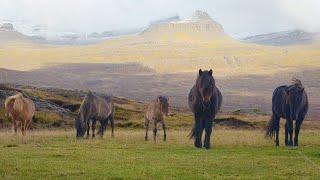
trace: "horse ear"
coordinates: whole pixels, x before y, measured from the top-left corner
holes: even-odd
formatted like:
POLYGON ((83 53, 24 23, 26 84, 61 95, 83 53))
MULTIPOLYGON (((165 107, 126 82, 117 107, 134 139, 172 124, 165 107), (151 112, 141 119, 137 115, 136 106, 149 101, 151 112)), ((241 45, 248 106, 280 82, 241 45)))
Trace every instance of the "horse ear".
POLYGON ((201 76, 203 72, 201 71, 203 70, 199 69, 199 75, 201 76))
POLYGON ((209 74, 211 77, 213 72, 211 68, 209 71, 209 74))
POLYGON ((89 90, 87 94, 89 96, 93 95, 92 91, 89 90))
POLYGON ((300 92, 303 92, 304 90, 303 86, 301 89, 300 87, 300 92))

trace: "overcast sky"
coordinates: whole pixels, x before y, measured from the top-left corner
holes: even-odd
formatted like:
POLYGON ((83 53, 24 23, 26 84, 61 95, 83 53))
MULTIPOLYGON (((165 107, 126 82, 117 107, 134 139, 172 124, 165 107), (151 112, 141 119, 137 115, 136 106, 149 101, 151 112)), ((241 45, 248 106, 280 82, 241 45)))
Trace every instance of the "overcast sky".
POLYGON ((52 29, 60 31, 88 32, 100 32, 106 30, 112 30, 144 27, 148 25, 150 21, 179 14, 183 18, 188 18, 197 9, 206 11, 217 21, 222 24, 226 32, 234 36, 244 36, 291 29, 302 29, 308 31, 320 31, 320 0, 0 0, 0 19, 4 20, 19 21, 24 21, 35 25, 40 24, 52 29))

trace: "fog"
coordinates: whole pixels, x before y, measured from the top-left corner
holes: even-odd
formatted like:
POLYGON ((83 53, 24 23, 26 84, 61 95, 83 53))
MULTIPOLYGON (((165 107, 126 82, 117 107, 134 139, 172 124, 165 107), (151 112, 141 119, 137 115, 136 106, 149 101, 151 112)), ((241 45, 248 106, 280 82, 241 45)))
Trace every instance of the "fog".
POLYGON ((35 25, 40 25, 52 31, 61 32, 76 32, 80 33, 101 32, 107 30, 113 30, 146 27, 151 21, 179 14, 183 18, 190 17, 195 10, 203 10, 208 12, 213 18, 224 26, 226 32, 231 35, 240 37, 257 34, 278 31, 294 29, 300 29, 308 31, 320 31, 320 1, 314 0, 239 0, 170 0, 69 0, 1 0, 0 5, 0 20, 15 21, 35 25))

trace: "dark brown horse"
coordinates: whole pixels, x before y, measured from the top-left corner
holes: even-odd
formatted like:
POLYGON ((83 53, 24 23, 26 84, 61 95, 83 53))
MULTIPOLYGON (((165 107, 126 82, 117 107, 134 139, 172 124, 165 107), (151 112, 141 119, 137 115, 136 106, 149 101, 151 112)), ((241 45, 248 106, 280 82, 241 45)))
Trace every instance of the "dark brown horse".
POLYGON ((293 79, 293 84, 288 86, 284 85, 285 86, 280 86, 275 89, 273 93, 272 102, 272 116, 267 126, 266 132, 266 136, 271 138, 275 136, 275 140, 276 146, 279 146, 279 130, 280 118, 286 118, 285 131, 285 142, 286 146, 298 146, 298 138, 301 125, 307 113, 308 109, 308 97, 306 92, 300 80, 296 79, 293 79), (293 123, 294 119, 296 121, 294 143, 293 140, 293 123))
POLYGON ((168 113, 169 103, 168 104, 169 99, 167 97, 163 96, 158 96, 156 99, 149 104, 148 103, 147 109, 145 115, 145 129, 146 127, 145 139, 147 142, 148 138, 148 130, 150 121, 151 121, 153 129, 153 137, 154 143, 156 140, 157 128, 157 124, 160 123, 161 123, 163 128, 164 134, 164 141, 166 141, 166 126, 165 124, 164 117, 162 116, 166 115, 167 117, 168 113))
POLYGON ((87 131, 87 139, 89 136, 90 124, 91 122, 92 133, 92 137, 95 137, 95 131, 96 121, 100 121, 100 128, 98 132, 98 133, 102 137, 105 130, 108 124, 108 121, 110 121, 112 129, 112 138, 114 135, 114 114, 115 110, 111 97, 107 96, 100 96, 96 95, 89 91, 87 95, 84 99, 80 107, 79 115, 75 118, 75 122, 77 131, 76 137, 79 138, 83 137, 86 131, 87 131))
POLYGON ((199 72, 198 77, 195 84, 190 91, 188 99, 189 106, 194 115, 195 123, 194 127, 191 132, 190 135, 191 138, 196 138, 194 143, 195 147, 200 148, 202 147, 202 135, 204 129, 205 131, 204 147, 210 149, 210 138, 212 131, 213 120, 220 109, 222 102, 222 97, 221 93, 215 84, 215 81, 212 74, 212 70, 208 71, 202 71, 200 68, 199 72))

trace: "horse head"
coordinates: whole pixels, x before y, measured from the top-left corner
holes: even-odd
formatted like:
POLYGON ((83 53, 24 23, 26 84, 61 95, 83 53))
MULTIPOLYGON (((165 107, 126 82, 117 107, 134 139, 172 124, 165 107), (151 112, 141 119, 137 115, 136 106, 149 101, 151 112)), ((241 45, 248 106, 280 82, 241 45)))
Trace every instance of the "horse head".
POLYGON ((168 97, 162 96, 158 96, 157 100, 160 105, 160 110, 164 115, 168 116, 169 112, 169 102, 168 104, 169 99, 168 97))
POLYGON ((211 98, 213 95, 214 90, 215 86, 215 81, 213 77, 213 72, 211 68, 209 71, 202 71, 200 68, 199 70, 199 74, 196 83, 196 87, 201 97, 204 104, 205 105, 209 103, 211 98))
POLYGON ((286 88, 285 93, 285 103, 290 109, 290 115, 292 119, 296 119, 297 113, 297 109, 303 97, 304 88, 301 83, 301 81, 297 79, 293 79, 296 81, 293 81, 294 83, 286 88))
POLYGON ((84 135, 86 131, 86 126, 81 119, 79 115, 78 114, 75 118, 76 135, 77 138, 82 138, 84 135))

